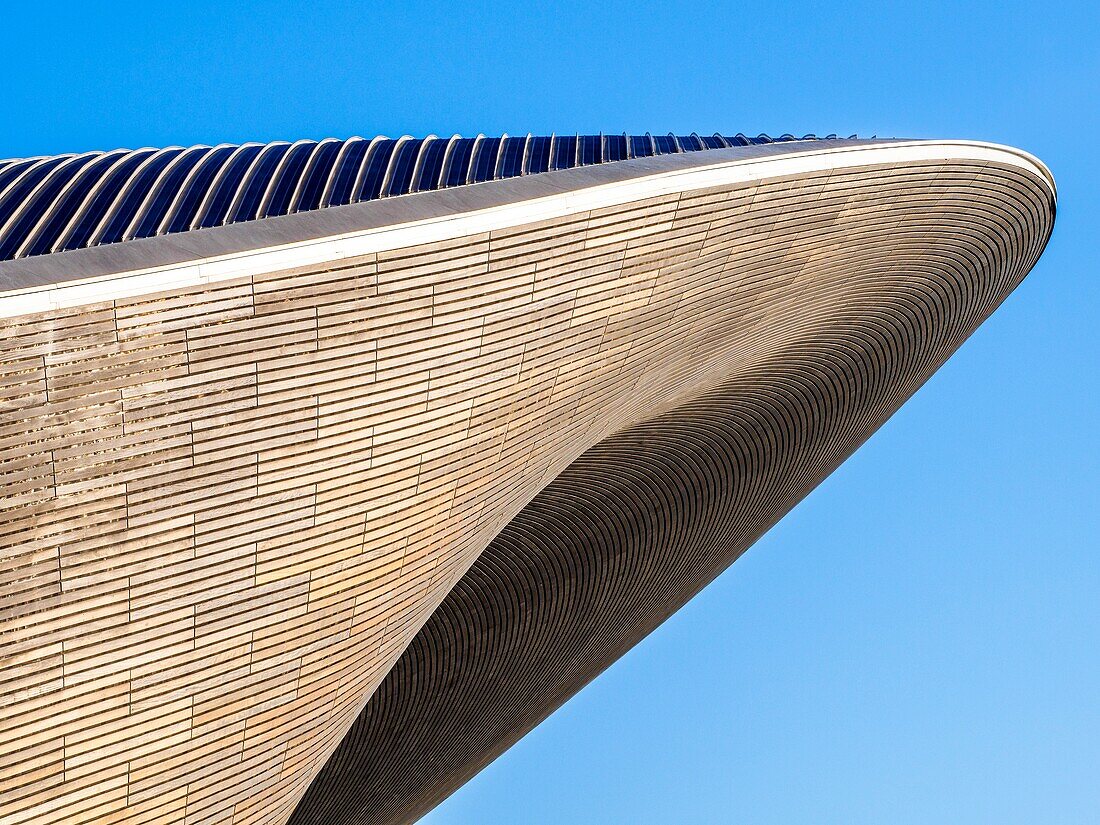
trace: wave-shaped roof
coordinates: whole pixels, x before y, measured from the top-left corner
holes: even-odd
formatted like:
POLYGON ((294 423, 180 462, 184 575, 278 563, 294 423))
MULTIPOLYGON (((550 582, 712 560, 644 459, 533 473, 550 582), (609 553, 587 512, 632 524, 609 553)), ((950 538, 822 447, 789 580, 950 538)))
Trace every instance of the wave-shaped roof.
POLYGON ((349 138, 231 145, 128 149, 0 161, 0 260, 9 260, 241 222, 400 195, 641 157, 778 142, 820 139, 815 135, 798 136, 646 135, 576 135, 426 138, 349 138))

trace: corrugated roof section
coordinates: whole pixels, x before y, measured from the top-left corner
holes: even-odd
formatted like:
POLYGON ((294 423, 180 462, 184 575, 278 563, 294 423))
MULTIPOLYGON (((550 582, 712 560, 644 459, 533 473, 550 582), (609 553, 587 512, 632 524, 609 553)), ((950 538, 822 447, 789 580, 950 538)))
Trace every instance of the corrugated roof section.
POLYGON ((424 138, 411 137, 287 142, 111 151, 0 161, 0 260, 10 260, 323 208, 550 171, 656 155, 819 138, 814 135, 796 136, 649 135, 578 135, 424 138))

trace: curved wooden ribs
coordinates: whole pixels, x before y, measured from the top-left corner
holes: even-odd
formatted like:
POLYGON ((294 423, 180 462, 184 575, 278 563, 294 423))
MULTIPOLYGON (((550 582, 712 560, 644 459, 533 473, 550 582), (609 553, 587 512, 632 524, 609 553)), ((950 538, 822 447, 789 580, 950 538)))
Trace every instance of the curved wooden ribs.
POLYGON ((1050 234, 1054 204, 1044 180, 1014 165, 958 160, 832 170, 687 192, 322 267, 280 272, 2 320, 0 466, 5 494, 0 529, 3 550, 0 822, 402 823, 424 812, 527 731, 704 586, 866 439, 952 353, 1029 271, 1050 234))

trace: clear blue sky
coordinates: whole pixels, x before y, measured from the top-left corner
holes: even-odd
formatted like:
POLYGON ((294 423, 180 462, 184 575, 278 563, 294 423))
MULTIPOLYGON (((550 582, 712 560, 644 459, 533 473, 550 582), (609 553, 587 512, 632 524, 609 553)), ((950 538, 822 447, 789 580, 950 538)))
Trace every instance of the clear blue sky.
POLYGON ((1023 147, 1049 163, 1060 186, 1059 222, 1047 252, 1026 282, 930 383, 861 450, 703 594, 429 817, 431 825, 478 823, 1095 823, 1100 821, 1100 409, 1097 261, 1100 109, 1100 16, 1085 3, 964 2, 931 4, 547 2, 539 3, 268 3, 8 4, 3 19, 5 70, 0 156, 180 143, 463 132, 636 131, 806 132, 985 139, 1023 147))

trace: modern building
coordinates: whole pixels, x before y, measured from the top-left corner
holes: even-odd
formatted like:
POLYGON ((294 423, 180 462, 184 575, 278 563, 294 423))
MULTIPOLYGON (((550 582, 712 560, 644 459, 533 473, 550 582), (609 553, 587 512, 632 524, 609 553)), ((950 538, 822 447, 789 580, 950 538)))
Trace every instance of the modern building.
POLYGON ((705 586, 855 450, 950 356, 1030 271, 1051 233, 1057 193, 1048 170, 1030 155, 1005 147, 964 141, 603 135, 353 140, 109 151, 0 163, 0 823, 403 823, 422 815, 528 731, 705 586))

